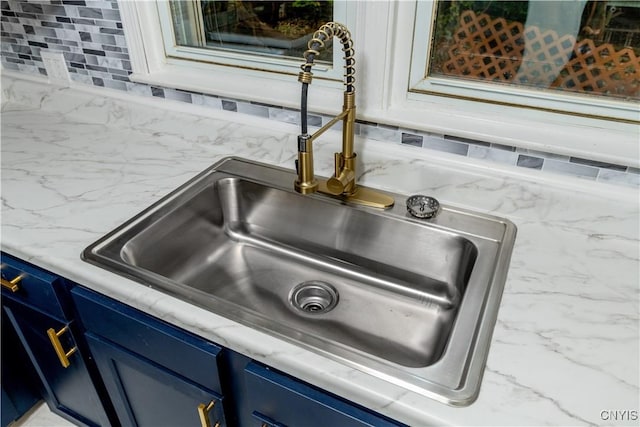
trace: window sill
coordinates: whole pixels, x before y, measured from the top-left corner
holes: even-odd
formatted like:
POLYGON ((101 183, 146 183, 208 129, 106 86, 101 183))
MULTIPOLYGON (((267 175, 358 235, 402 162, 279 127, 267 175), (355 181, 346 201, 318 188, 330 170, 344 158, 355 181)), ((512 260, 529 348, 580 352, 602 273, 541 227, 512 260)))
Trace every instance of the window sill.
MULTIPOLYGON (((218 96, 255 102, 277 106, 300 109, 301 86, 295 75, 290 75, 250 70, 242 70, 224 66, 212 67, 209 63, 206 71, 193 66, 193 63, 185 64, 167 64, 157 71, 150 73, 134 73, 129 76, 131 81, 155 86, 166 87, 218 96)), ((336 114, 341 110, 343 88, 342 83, 338 82, 315 79, 309 97, 309 107, 310 111, 326 114, 336 114)))
POLYGON ((504 145, 548 153, 592 159, 610 163, 635 167, 640 167, 640 146, 638 142, 640 135, 637 125, 596 120, 588 120, 580 121, 562 114, 534 111, 525 111, 518 117, 505 117, 501 106, 485 105, 481 111, 453 106, 437 96, 432 102, 418 101, 409 99, 393 104, 386 110, 375 110, 359 105, 358 119, 387 124, 409 129, 442 135, 449 135, 484 142, 504 145))

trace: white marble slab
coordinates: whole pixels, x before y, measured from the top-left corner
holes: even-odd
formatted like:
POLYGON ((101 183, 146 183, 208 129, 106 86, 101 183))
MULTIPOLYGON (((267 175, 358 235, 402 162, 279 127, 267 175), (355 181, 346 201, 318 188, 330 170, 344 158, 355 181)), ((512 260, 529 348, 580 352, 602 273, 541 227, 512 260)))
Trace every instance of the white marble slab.
MULTIPOLYGON (((506 217, 518 225, 518 235, 479 398, 469 407, 453 408, 246 327, 80 261, 82 249, 221 158, 233 155, 291 168, 296 154, 296 126, 154 98, 142 98, 103 89, 56 88, 33 81, 2 79, 2 250, 27 260, 186 329, 408 424, 499 425, 637 425, 637 420, 606 420, 602 411, 639 410, 639 334, 639 198, 637 190, 571 178, 558 178, 543 172, 490 164, 478 160, 364 140, 357 140, 362 183, 406 194, 423 193, 437 197, 442 203, 467 207, 506 217)), ((316 144, 316 172, 326 176, 332 169, 332 153, 339 148, 339 135, 331 131, 316 144)))

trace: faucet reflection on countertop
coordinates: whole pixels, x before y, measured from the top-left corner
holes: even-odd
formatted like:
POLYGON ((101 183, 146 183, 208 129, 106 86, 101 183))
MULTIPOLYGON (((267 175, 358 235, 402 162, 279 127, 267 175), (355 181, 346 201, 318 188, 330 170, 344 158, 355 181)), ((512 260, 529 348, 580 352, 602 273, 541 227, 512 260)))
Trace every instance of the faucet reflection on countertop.
POLYGON ((328 22, 320 27, 313 35, 304 54, 305 62, 301 67, 298 79, 302 84, 301 107, 301 134, 298 138, 298 158, 296 162, 297 178, 294 185, 295 190, 302 194, 309 194, 317 191, 326 194, 337 197, 349 202, 379 208, 388 208, 394 205, 394 199, 389 196, 356 185, 356 154, 354 150, 355 118, 356 113, 355 98, 355 63, 353 43, 349 30, 342 24, 334 22, 328 22), (345 87, 343 107, 342 112, 318 130, 312 135, 308 135, 307 116, 307 101, 308 87, 312 80, 312 74, 311 69, 317 56, 324 47, 326 43, 334 37, 338 38, 343 46, 345 65, 344 83, 345 87), (342 119, 343 124, 342 129, 342 151, 334 154, 335 167, 333 176, 327 180, 317 179, 314 174, 313 149, 313 141, 342 119))

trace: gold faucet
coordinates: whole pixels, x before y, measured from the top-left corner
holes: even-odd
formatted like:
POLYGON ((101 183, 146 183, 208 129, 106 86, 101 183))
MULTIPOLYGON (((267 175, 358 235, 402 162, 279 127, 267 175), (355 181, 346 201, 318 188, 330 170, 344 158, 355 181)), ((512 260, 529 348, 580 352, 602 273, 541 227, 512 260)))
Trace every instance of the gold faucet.
POLYGON ((349 30, 342 24, 334 22, 328 22, 320 27, 313 35, 304 54, 305 62, 301 67, 298 79, 302 84, 301 111, 301 134, 298 138, 298 158, 296 162, 297 178, 294 184, 295 190, 302 194, 308 194, 316 191, 336 197, 349 202, 379 208, 388 208, 394 205, 394 198, 357 185, 355 181, 356 177, 356 154, 354 150, 355 120, 356 109, 355 102, 355 64, 353 44, 349 30), (312 74, 311 70, 315 58, 325 46, 325 42, 331 40, 334 36, 341 41, 345 55, 344 98, 342 112, 310 136, 307 129, 307 98, 308 86, 312 80, 312 74), (313 150, 313 141, 342 119, 343 124, 342 131, 342 151, 334 154, 335 167, 333 176, 327 180, 317 179, 314 175, 313 150))

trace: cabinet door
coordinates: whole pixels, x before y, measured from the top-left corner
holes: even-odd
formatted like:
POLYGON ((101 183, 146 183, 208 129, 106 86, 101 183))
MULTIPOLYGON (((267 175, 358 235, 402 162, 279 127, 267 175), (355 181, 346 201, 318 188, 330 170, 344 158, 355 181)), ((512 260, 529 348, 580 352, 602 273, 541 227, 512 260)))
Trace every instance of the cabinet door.
POLYGON ((193 426, 212 427, 221 427, 226 425, 222 408, 222 400, 221 396, 187 379, 164 367, 92 333, 87 333, 86 338, 108 390, 122 426, 157 427, 193 426))
POLYGON ((2 310, 0 355, 2 388, 2 408, 1 413, 2 427, 21 416, 41 399, 39 391, 41 387, 35 371, 23 346, 5 312, 2 310))
POLYGON ((26 350, 43 384, 45 391, 45 398, 51 409, 58 414, 75 422, 93 426, 98 425, 110 425, 89 375, 85 364, 78 349, 68 356, 69 365, 64 367, 47 332, 50 328, 55 332, 62 332, 57 338, 64 352, 68 352, 76 346, 73 334, 70 328, 71 322, 65 323, 30 307, 10 301, 5 301, 3 308, 26 350))
POLYGON ((17 419, 21 415, 18 411, 7 391, 5 390, 4 385, 2 385, 1 392, 1 409, 0 413, 1 417, 1 423, 2 427, 6 427, 10 423, 17 419))
POLYGON ((79 317, 85 330, 171 371, 178 375, 217 393, 223 395, 219 373, 219 359, 222 350, 219 346, 150 316, 124 304, 76 285, 71 292, 79 317))
POLYGON ((244 370, 248 407, 243 408, 243 425, 276 427, 285 426, 325 427, 329 426, 354 427, 374 426, 379 427, 393 426, 397 427, 402 425, 380 415, 338 398, 285 375, 276 372, 264 366, 251 361, 244 370))

